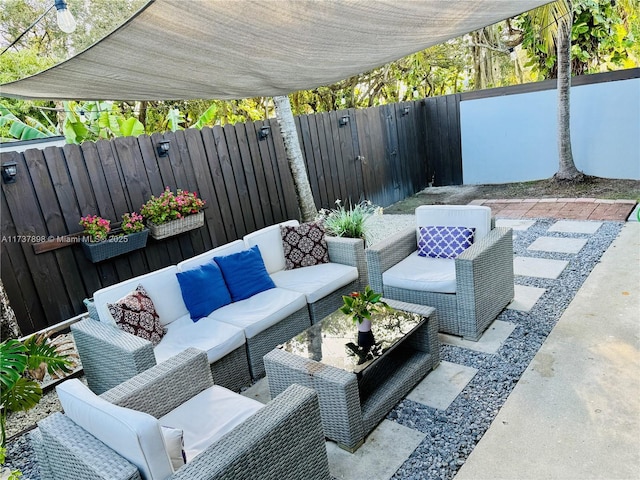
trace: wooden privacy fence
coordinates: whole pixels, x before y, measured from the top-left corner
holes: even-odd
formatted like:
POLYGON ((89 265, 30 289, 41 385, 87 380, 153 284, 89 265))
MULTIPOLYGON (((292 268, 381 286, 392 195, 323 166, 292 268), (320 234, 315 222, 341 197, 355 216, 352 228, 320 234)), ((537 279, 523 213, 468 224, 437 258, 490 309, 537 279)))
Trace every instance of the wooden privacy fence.
MULTIPOLYGON (((132 137, 3 154, 2 162, 16 161, 18 172, 15 184, 2 184, 1 209, 1 277, 23 334, 28 334, 59 322, 84 311, 82 300, 102 287, 167 266, 243 236, 259 228, 299 216, 295 191, 278 125, 275 120, 132 137), (81 248, 65 235, 82 231, 78 223, 82 215, 96 214, 117 223, 125 212, 138 211, 151 195, 159 195, 166 186, 195 191, 207 202, 204 228, 160 241, 149 240, 146 248, 95 264, 86 259, 81 248), (34 245, 54 238, 68 241, 55 250, 36 253, 34 245), (169 156, 160 158, 155 151, 159 140, 170 140, 169 156), (270 125, 270 135, 261 140, 258 132, 263 125, 270 125)), ((421 190, 435 177, 436 184, 462 177, 454 160, 449 168, 442 165, 443 152, 451 149, 442 138, 448 128, 430 127, 441 118, 458 121, 446 108, 434 102, 418 101, 359 110, 347 110, 296 117, 296 123, 317 207, 333 207, 336 199, 358 201, 366 198, 378 205, 387 206, 421 190)))

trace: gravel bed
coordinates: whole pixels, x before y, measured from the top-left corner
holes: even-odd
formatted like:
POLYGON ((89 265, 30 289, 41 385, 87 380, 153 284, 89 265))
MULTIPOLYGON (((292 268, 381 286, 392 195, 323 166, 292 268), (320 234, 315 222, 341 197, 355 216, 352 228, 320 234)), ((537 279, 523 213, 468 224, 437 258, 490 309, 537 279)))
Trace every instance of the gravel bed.
MULTIPOLYGON (((427 434, 425 439, 394 475, 393 479, 452 479, 488 428, 522 374, 590 272, 622 228, 621 222, 606 222, 593 234, 581 234, 546 232, 556 220, 540 219, 526 231, 514 231, 514 255, 564 260, 570 263, 559 278, 554 280, 518 276, 515 283, 548 289, 529 313, 510 310, 503 311, 497 318, 517 325, 497 354, 485 354, 449 345, 441 345, 441 359, 447 361, 476 368, 478 373, 445 412, 408 400, 401 401, 386 418, 427 434), (589 238, 578 255, 525 250, 539 236, 552 236, 570 238, 589 238)), ((7 465, 22 470, 24 480, 41 480, 34 453, 25 434, 11 439, 7 445, 7 465)), ((392 234, 414 225, 414 215, 386 215, 370 217, 367 224, 367 241, 370 246, 392 234)), ((33 426, 35 422, 60 409, 55 391, 50 391, 36 408, 26 413, 10 414, 7 427, 14 433, 33 426)))

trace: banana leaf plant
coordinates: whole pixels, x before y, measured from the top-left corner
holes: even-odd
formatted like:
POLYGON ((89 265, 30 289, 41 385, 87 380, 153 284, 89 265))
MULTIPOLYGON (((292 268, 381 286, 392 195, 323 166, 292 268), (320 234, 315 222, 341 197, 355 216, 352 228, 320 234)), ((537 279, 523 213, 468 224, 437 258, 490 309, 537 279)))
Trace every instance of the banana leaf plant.
POLYGON ((78 355, 73 350, 73 346, 71 341, 62 337, 50 338, 49 334, 41 334, 29 337, 23 341, 9 339, 0 343, 0 403, 2 407, 0 414, 1 446, 6 446, 6 420, 9 412, 25 411, 37 405, 42 397, 42 389, 40 383, 47 372, 53 378, 59 378, 72 372, 78 355))

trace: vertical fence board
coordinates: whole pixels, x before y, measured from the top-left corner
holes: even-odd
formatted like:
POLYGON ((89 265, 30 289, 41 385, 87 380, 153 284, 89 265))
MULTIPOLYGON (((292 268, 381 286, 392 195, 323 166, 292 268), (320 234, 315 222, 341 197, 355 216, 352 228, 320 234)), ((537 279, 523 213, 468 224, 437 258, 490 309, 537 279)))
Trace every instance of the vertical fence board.
POLYGON ((260 128, 256 122, 248 122, 243 124, 238 124, 240 128, 244 128, 250 157, 253 168, 259 199, 262 209, 262 216, 259 223, 260 227, 271 225, 275 223, 274 219, 272 201, 268 184, 272 181, 265 176, 265 166, 262 159, 260 151, 259 144, 258 132, 260 128))
MULTIPOLYGON (((273 218, 273 223, 277 223, 286 217, 282 203, 281 189, 279 187, 279 177, 272 161, 270 144, 272 143, 273 131, 271 130, 269 137, 259 140, 257 146, 261 164, 264 171, 266 185, 269 197, 269 201, 273 218)), ((259 129, 264 126, 269 126, 272 130, 274 127, 267 121, 263 122, 254 122, 254 129, 257 135, 259 129)))
MULTIPOLYGON (((68 169, 69 161, 63 155, 63 149, 51 147, 44 150, 45 161, 54 189, 49 195, 56 196, 56 201, 47 207, 53 212, 53 219, 48 222, 49 234, 60 236, 65 235, 71 228, 76 229, 80 216, 76 191, 83 192, 82 188, 75 189, 68 169)), ((66 290, 71 302, 74 314, 80 313, 83 309, 82 301, 85 297, 84 293, 86 285, 99 286, 99 279, 94 269, 83 268, 87 263, 86 258, 77 244, 69 248, 55 251, 55 255, 66 290)))
POLYGON ((320 133, 318 129, 317 119, 317 115, 306 115, 309 126, 310 146, 310 155, 313 155, 316 170, 319 199, 317 204, 318 208, 325 208, 330 207, 334 199, 331 182, 330 173, 325 169, 327 168, 325 159, 322 154, 322 150, 320 140, 320 133))
MULTIPOLYGON (((22 229, 17 225, 19 234, 23 234, 37 236, 55 234, 60 228, 56 221, 61 219, 56 214, 53 207, 57 204, 48 172, 46 168, 42 151, 38 150, 26 150, 24 154, 26 169, 33 189, 30 193, 26 178, 20 180, 20 198, 13 198, 18 201, 13 206, 11 202, 12 198, 8 196, 9 206, 14 213, 14 221, 22 223, 22 229), (41 208, 33 208, 33 202, 26 202, 29 192, 41 208)), ((54 253, 49 253, 42 255, 37 260, 30 252, 24 251, 32 274, 38 295, 46 313, 52 312, 61 317, 69 317, 73 313, 54 253)), ((32 244, 23 244, 23 248, 32 250, 32 244)))
POLYGON ((26 193, 30 183, 26 173, 24 156, 15 152, 9 152, 3 155, 3 161, 15 161, 20 172, 20 181, 12 184, 1 183, 2 194, 0 207, 3 211, 0 220, 2 239, 0 260, 2 280, 22 333, 27 334, 46 326, 45 311, 39 297, 27 257, 32 253, 31 246, 20 241, 18 235, 29 231, 19 229, 17 223, 27 220, 19 217, 21 213, 20 206, 30 196, 26 193))
POLYGON ((239 156, 242 175, 245 181, 248 194, 247 199, 250 210, 252 213, 253 224, 248 226, 250 232, 254 231, 265 226, 263 221, 264 215, 262 211, 262 206, 254 169, 248 144, 249 140, 243 124, 237 124, 229 126, 234 136, 234 142, 237 146, 239 156))
POLYGON ((202 136, 210 174, 212 179, 212 191, 213 195, 209 198, 202 197, 214 206, 214 212, 209 212, 215 216, 216 225, 221 224, 222 228, 217 226, 219 245, 236 239, 237 237, 234 220, 226 192, 222 170, 222 166, 219 157, 212 129, 202 129, 202 136))

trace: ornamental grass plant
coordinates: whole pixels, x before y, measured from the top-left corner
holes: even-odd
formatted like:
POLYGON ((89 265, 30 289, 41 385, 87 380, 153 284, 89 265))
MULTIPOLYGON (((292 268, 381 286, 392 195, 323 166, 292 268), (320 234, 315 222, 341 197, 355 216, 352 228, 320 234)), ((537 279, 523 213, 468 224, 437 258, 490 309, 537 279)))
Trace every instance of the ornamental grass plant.
POLYGON ((382 214, 383 208, 376 206, 370 201, 363 201, 353 206, 349 201, 349 207, 344 206, 339 198, 335 203, 337 207, 331 210, 321 209, 319 213, 318 220, 322 222, 326 231, 331 235, 341 237, 366 239, 365 222, 372 216, 378 214, 382 214))

